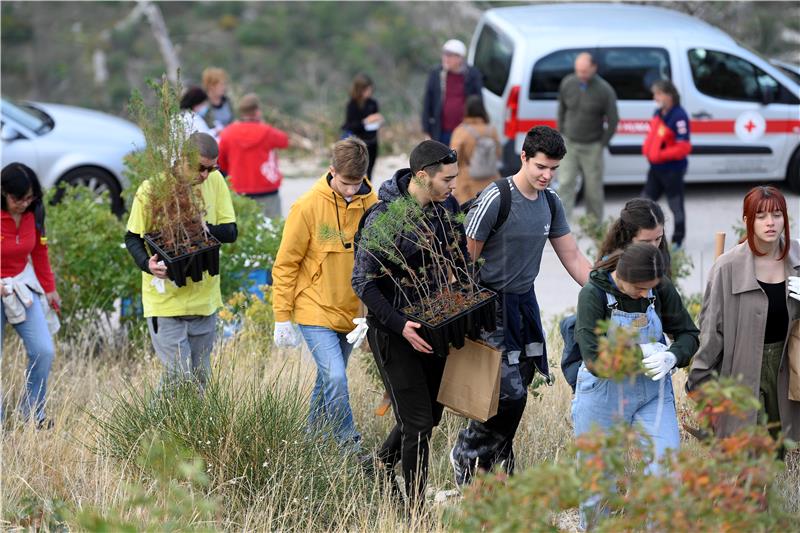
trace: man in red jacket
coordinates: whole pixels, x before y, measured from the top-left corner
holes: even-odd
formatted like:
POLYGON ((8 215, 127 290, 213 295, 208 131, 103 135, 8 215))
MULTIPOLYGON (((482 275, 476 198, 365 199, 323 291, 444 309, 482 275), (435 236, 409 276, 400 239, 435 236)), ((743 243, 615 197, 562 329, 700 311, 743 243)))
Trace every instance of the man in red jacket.
POLYGON ((279 169, 276 150, 287 148, 289 144, 288 134, 263 122, 260 101, 257 95, 250 93, 241 98, 238 107, 240 119, 227 127, 221 133, 219 139, 219 166, 228 175, 233 190, 237 193, 246 195, 256 200, 261 205, 263 214, 270 218, 281 216, 281 204, 279 190, 283 177, 279 169))

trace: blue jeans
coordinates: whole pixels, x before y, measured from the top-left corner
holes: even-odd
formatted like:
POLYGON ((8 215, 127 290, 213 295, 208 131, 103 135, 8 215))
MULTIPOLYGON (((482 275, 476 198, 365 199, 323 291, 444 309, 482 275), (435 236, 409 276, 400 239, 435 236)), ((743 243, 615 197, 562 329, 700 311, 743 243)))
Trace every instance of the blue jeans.
MULTIPOLYGON (((38 295, 34 295, 32 306, 26 309, 26 320, 13 326, 23 341, 28 357, 28 363, 26 373, 26 387, 25 392, 20 402, 20 409, 22 417, 26 421, 30 419, 31 413, 35 411, 35 419, 37 423, 43 421, 45 417, 44 410, 48 377, 54 357, 54 344, 48 328, 44 312, 38 295)), ((2 342, 2 333, 5 328, 6 320, 4 311, 0 304, 0 346, 2 342)), ((0 402, 0 418, 2 418, 2 402, 0 402)))
POLYGON ((298 325, 301 333, 311 352, 317 367, 317 373, 314 387, 312 392, 309 416, 309 428, 316 429, 328 424, 333 433, 334 438, 342 445, 357 445, 361 438, 356 429, 350 404, 346 369, 348 360, 353 347, 346 341, 346 335, 321 326, 298 325))

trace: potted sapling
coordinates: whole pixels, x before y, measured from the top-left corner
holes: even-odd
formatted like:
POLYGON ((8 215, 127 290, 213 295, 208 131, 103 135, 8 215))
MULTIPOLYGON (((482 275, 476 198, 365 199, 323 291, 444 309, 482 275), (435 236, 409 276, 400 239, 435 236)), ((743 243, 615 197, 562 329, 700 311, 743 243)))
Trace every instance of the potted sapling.
POLYGON ((212 275, 219 275, 219 256, 220 242, 210 234, 204 222, 205 206, 198 185, 199 154, 196 145, 191 141, 181 118, 178 104, 179 86, 172 86, 164 76, 161 83, 154 85, 159 99, 155 106, 147 106, 139 94, 134 93, 131 106, 138 123, 145 135, 146 147, 138 161, 137 170, 142 179, 147 179, 147 185, 141 192, 147 196, 143 202, 151 231, 144 234, 144 239, 150 249, 150 253, 158 256, 166 265, 169 279, 179 286, 185 286, 189 277, 195 282, 202 281, 204 271, 212 275))
POLYGON ((464 346, 465 338, 479 339, 482 330, 493 331, 496 327, 496 293, 477 284, 477 268, 469 259, 463 225, 463 214, 455 215, 444 209, 425 209, 409 195, 390 203, 385 211, 360 232, 359 247, 372 256, 381 266, 380 277, 386 276, 395 284, 402 299, 400 310, 408 319, 422 325, 417 331, 438 356, 447 356, 450 346, 457 349, 464 346), (410 248, 422 256, 422 266, 415 268, 409 263, 410 248), (433 228, 443 228, 446 235, 438 235, 433 228))

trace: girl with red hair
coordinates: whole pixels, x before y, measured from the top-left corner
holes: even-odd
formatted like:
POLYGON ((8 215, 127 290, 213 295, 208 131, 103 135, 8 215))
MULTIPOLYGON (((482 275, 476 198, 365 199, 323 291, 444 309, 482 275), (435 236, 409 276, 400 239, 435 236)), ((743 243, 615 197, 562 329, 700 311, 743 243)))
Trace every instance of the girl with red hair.
POLYGON ((738 245, 721 256, 713 266, 705 293, 700 319, 700 346, 692 361, 687 387, 691 391, 707 380, 722 376, 734 377, 750 388, 761 403, 760 412, 752 412, 745 418, 722 416, 714 427, 717 436, 727 436, 748 425, 767 422, 774 437, 781 433, 794 440, 800 439, 800 402, 789 400, 789 366, 787 362, 786 342, 791 321, 800 318, 800 280, 797 276, 800 268, 800 243, 790 240, 790 227, 785 198, 779 190, 770 186, 758 186, 749 191, 743 201, 743 218, 747 234, 738 245))

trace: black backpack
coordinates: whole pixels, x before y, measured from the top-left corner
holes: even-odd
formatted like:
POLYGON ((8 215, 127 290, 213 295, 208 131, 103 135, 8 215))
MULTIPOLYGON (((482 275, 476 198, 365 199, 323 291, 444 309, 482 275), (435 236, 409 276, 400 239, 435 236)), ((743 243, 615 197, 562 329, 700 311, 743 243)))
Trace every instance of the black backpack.
MULTIPOLYGON (((510 184, 508 178, 501 178, 493 182, 498 188, 500 195, 500 207, 496 221, 487 239, 491 238, 501 227, 506 221, 509 215, 512 201, 510 184)), ((549 207, 551 215, 551 228, 554 221, 556 208, 555 205, 554 192, 548 188, 543 191, 549 207)), ((477 205, 481 193, 478 193, 475 197, 468 200, 459 206, 462 212, 467 213, 477 205)))
MULTIPOLYGON (((579 346, 575 338, 576 315, 572 314, 563 318, 559 324, 559 328, 564 344, 561 362, 561 367, 562 373, 574 393, 576 388, 577 381, 577 377, 582 360, 579 346)), ((592 285, 596 290, 597 297, 606 305, 606 292, 596 285, 592 285)))

